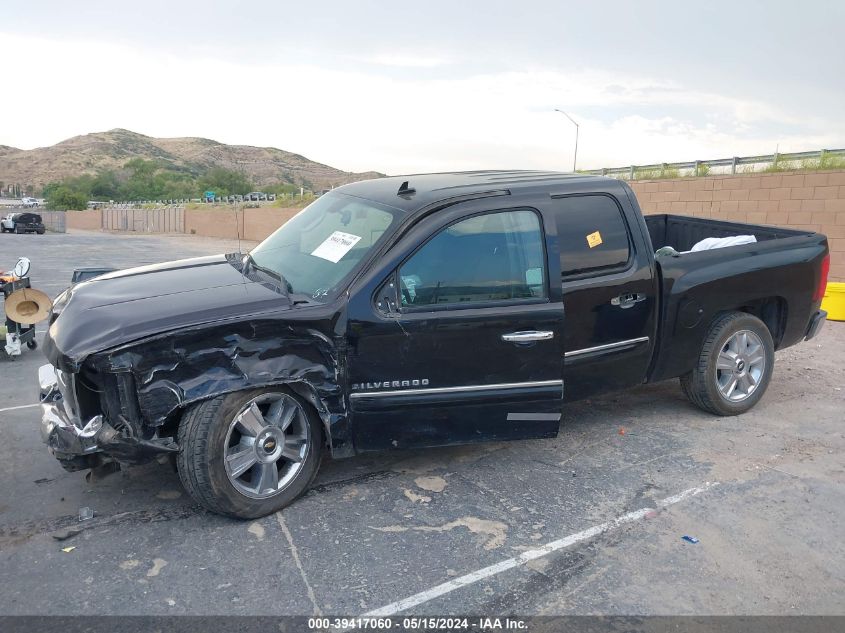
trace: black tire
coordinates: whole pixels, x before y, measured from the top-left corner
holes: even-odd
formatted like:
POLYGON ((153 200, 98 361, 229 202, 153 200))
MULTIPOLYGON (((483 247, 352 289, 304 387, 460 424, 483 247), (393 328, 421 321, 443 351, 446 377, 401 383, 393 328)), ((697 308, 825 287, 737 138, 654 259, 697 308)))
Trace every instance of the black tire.
POLYGON ((195 405, 185 412, 179 425, 178 438, 180 449, 177 458, 177 469, 184 488, 199 504, 216 513, 246 520, 261 517, 285 508, 307 489, 318 471, 322 455, 323 440, 322 423, 311 406, 289 390, 282 388, 265 388, 234 393, 214 398, 195 405), (308 444, 299 473, 276 493, 260 499, 250 497, 238 490, 227 475, 224 459, 230 424, 244 407, 254 399, 265 394, 283 394, 297 403, 304 415, 302 423, 308 426, 308 444))
POLYGON ((38 346, 37 341, 33 340, 29 340, 31 341, 27 341, 26 345, 28 349, 33 350, 37 349, 38 346))
POLYGON ((45 230, 38 230, 36 231, 38 235, 43 235, 45 232, 45 230))
POLYGON ((17 226, 15 226, 13 232, 16 234, 21 234, 24 232, 17 226))
MULTIPOLYGON (((703 344, 696 367, 690 372, 680 377, 681 386, 688 399, 699 408, 719 416, 732 416, 744 413, 757 404, 764 394, 769 384, 773 371, 775 356, 771 334, 764 323, 752 315, 741 312, 732 312, 721 316, 714 321, 703 344), (720 371, 717 367, 717 362, 722 351, 731 352, 726 346, 733 336, 742 332, 751 332, 761 341, 764 361, 764 366, 756 382, 756 386, 751 393, 736 401, 727 398, 719 388, 720 371)), ((743 362, 740 368, 746 368, 743 362)))

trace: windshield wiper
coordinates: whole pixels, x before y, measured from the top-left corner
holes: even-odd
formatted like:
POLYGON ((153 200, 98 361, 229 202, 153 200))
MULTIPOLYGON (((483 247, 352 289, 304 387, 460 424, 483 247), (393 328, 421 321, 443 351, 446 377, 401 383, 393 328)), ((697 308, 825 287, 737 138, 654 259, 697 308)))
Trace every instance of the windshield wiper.
POLYGON ((281 288, 288 294, 292 293, 292 285, 284 278, 282 274, 272 269, 257 264, 251 254, 247 253, 243 259, 244 263, 249 267, 262 272, 278 280, 281 288))

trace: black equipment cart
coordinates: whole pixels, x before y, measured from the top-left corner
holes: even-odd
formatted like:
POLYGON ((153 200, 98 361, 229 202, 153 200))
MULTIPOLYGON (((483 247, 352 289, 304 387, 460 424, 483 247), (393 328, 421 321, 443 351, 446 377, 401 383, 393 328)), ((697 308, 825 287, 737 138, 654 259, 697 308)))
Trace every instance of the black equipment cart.
MULTIPOLYGON (((25 344, 30 349, 34 349, 38 346, 35 337, 35 326, 18 323, 7 317, 5 322, 7 330, 7 337, 15 334, 19 337, 21 344, 25 344)), ((10 295, 17 290, 31 287, 29 277, 23 277, 12 281, 2 282, 3 297, 4 301, 10 295)))

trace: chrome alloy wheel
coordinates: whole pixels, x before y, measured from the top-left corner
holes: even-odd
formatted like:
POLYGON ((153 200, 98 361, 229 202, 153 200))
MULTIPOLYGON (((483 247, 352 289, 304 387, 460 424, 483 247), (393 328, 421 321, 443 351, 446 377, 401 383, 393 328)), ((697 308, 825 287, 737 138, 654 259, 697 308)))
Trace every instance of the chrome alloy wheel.
POLYGON ((719 391, 726 400, 734 402, 740 402, 752 395, 757 388, 766 369, 766 358, 765 349, 759 336, 750 330, 740 330, 732 335, 726 342, 719 353, 716 368, 716 380, 719 391))
POLYGON ((239 493, 254 499, 265 499, 278 493, 293 481, 302 468, 310 447, 309 427, 305 411, 293 397, 283 393, 265 393, 249 401, 234 417, 229 426, 225 442, 224 461, 227 478, 239 493))

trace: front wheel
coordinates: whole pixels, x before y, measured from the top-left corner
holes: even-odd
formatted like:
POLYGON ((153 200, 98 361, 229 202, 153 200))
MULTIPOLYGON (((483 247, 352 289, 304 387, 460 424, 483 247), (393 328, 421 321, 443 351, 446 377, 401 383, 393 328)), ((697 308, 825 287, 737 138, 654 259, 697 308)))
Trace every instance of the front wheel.
POLYGON ((316 474, 321 460, 322 438, 321 423, 315 411, 292 392, 281 389, 261 389, 224 395, 195 405, 185 413, 180 424, 178 435, 180 450, 177 460, 177 468, 184 487, 195 500, 213 512, 245 519, 261 517, 286 507, 306 489, 316 474))
POLYGON ((774 363, 774 346, 770 332, 764 323, 751 314, 734 312, 722 316, 714 322, 703 344, 696 367, 689 373, 681 377, 681 385, 688 399, 699 408, 717 415, 730 416, 744 413, 756 405, 766 391, 772 375, 774 363))

